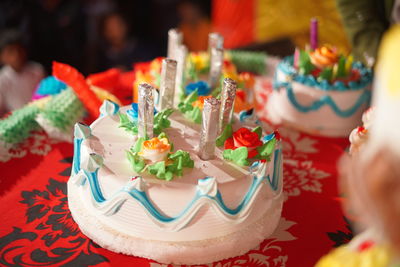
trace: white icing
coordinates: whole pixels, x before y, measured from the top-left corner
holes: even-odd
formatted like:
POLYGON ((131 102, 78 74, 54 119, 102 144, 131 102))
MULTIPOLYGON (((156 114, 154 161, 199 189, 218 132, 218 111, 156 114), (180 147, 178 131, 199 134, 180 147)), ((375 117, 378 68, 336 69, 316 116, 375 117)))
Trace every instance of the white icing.
POLYGON ((80 139, 84 139, 88 138, 91 134, 91 128, 86 125, 80 123, 76 123, 74 127, 74 134, 75 138, 80 139))
MULTIPOLYGON (((171 128, 166 129, 166 134, 177 149, 188 151, 195 164, 194 169, 185 169, 183 177, 178 177, 169 182, 157 179, 146 173, 142 173, 142 179, 137 179, 129 182, 129 178, 136 175, 131 168, 124 152, 134 143, 133 137, 118 126, 118 121, 106 116, 101 117, 91 125, 93 137, 83 141, 81 153, 83 159, 91 153, 96 153, 104 158, 104 166, 98 170, 99 185, 106 199, 112 199, 111 204, 102 205, 94 203, 88 183, 79 187, 73 183, 69 183, 69 197, 75 199, 75 208, 71 209, 73 216, 78 218, 78 222, 83 219, 80 214, 74 214, 73 210, 79 209, 85 212, 84 217, 92 217, 105 229, 110 229, 114 236, 124 236, 129 240, 137 238, 167 242, 188 242, 193 244, 214 238, 226 237, 254 224, 261 219, 264 214, 272 214, 265 217, 265 222, 271 230, 275 227, 282 205, 282 172, 279 170, 279 188, 274 192, 268 183, 262 182, 249 200, 249 204, 239 213, 235 215, 228 214, 217 205, 210 198, 202 197, 190 209, 184 216, 172 223, 162 223, 146 212, 141 203, 133 198, 126 192, 120 192, 125 186, 145 192, 153 205, 166 216, 178 216, 189 204, 198 192, 211 197, 216 196, 218 189, 223 201, 228 208, 236 208, 249 190, 253 180, 253 176, 248 170, 229 163, 222 159, 222 150, 217 147, 215 160, 203 161, 197 156, 197 147, 199 140, 200 125, 189 122, 176 112, 171 117, 171 128), (111 208, 122 203, 117 213, 111 208), (199 180, 207 176, 216 177, 206 180, 199 180)), ((268 164, 268 173, 272 176, 274 161, 268 164)), ((113 250, 122 251, 125 243, 114 246, 113 250)), ((108 247, 113 246, 110 242, 102 239, 102 245, 108 247)), ((254 245, 254 240, 261 240, 267 236, 250 238, 254 245)), ((127 251, 127 253, 141 256, 140 252, 127 251)), ((130 107, 123 107, 120 112, 124 112, 130 107)), ((91 226, 82 226, 90 231, 91 226)), ((92 235, 93 240, 98 240, 92 235)), ((151 258, 157 257, 156 253, 151 258)))
MULTIPOLYGON (((344 118, 339 116, 332 110, 330 106, 326 105, 315 111, 305 112, 298 111, 291 103, 288 99, 286 90, 282 88, 279 90, 274 90, 269 97, 268 102, 265 108, 270 120, 276 124, 286 124, 304 131, 315 134, 335 137, 336 136, 348 136, 355 127, 360 124, 362 114, 367 106, 365 104, 352 115, 344 118)), ((330 96, 340 109, 344 110, 352 107, 359 97, 363 94, 366 89, 342 91, 324 90, 313 88, 297 82, 292 82, 293 91, 298 102, 303 105, 307 106, 325 96, 330 96)))
POLYGON ((88 155, 90 156, 83 157, 82 163, 81 164, 81 168, 90 172, 94 172, 98 169, 103 165, 103 159, 100 155, 93 153, 92 153, 88 155))
POLYGON ((215 197, 217 194, 217 183, 215 178, 213 177, 206 177, 208 178, 200 179, 199 178, 198 184, 198 188, 202 194, 212 196, 210 197, 215 197))

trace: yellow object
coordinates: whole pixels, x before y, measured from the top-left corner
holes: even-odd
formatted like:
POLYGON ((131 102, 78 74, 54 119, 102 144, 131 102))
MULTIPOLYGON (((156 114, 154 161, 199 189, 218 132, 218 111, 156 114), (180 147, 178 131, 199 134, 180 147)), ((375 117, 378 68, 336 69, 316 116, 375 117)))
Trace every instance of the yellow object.
POLYGON ((380 82, 381 82, 387 85, 383 87, 387 89, 390 97, 400 97, 400 77, 399 73, 400 63, 400 25, 396 25, 391 28, 388 33, 384 35, 381 46, 379 50, 377 68, 379 73, 378 74, 380 82))
POLYGON ((207 52, 192 52, 194 53, 190 53, 188 59, 189 64, 193 64, 196 71, 200 71, 207 67, 208 65, 209 60, 209 56, 207 52))
POLYGON ((370 248, 363 251, 357 251, 350 249, 348 245, 344 245, 334 250, 322 258, 320 260, 314 267, 389 267, 393 256, 390 252, 388 248, 381 246, 376 245, 370 248))
POLYGON ((110 100, 119 105, 121 105, 121 103, 118 98, 109 92, 105 90, 100 88, 93 85, 90 85, 90 88, 96 95, 100 100, 101 102, 105 100, 110 100))
POLYGON ((348 54, 350 50, 350 45, 346 35, 338 12, 336 7, 335 0, 325 0, 321 1, 309 0, 285 1, 268 0, 253 0, 256 2, 254 9, 256 22, 255 23, 255 38, 257 42, 271 41, 283 38, 289 38, 299 47, 303 49, 309 42, 309 31, 310 19, 315 16, 318 20, 319 32, 319 44, 322 45, 327 43, 336 46, 341 53, 348 54))

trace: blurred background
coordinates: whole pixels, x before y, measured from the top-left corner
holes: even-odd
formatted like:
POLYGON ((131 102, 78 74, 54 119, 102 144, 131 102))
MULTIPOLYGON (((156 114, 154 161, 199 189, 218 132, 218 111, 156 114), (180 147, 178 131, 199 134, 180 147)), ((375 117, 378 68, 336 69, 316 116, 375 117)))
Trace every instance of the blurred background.
POLYGON ((150 60, 155 57, 166 55, 168 29, 175 27, 180 28, 184 35, 184 42, 191 51, 207 50, 207 34, 212 31, 220 32, 225 38, 225 47, 229 49, 242 49, 264 51, 272 55, 284 56, 293 53, 295 46, 304 47, 309 41, 309 22, 311 17, 317 17, 319 21, 319 33, 320 43, 332 43, 346 54, 350 49, 335 4, 334 0, 315 1, 311 0, 284 1, 268 0, 148 0, 140 1, 104 0, 1 0, 0 5, 0 31, 4 32, 11 29, 16 30, 21 34, 29 59, 37 62, 43 65, 47 73, 51 73, 51 62, 54 60, 70 64, 86 74, 102 71, 114 67, 126 70, 131 69, 133 63, 150 60))

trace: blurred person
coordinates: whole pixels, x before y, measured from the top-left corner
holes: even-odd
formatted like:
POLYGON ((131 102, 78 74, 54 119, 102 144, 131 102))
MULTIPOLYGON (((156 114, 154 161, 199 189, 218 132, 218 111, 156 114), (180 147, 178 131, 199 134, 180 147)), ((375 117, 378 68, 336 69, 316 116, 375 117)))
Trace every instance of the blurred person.
POLYGON ((69 64, 82 71, 86 57, 84 48, 85 48, 87 38, 86 17, 84 10, 83 1, 77 0, 32 0, 24 2, 30 2, 31 6, 24 7, 29 9, 29 27, 27 33, 30 38, 29 50, 32 58, 43 65, 48 72, 51 73, 52 62, 53 60, 69 64))
POLYGON ((178 12, 180 19, 179 28, 183 34, 183 43, 187 46, 189 50, 194 52, 207 50, 208 44, 208 35, 211 31, 211 23, 209 19, 205 14, 199 1, 189 0, 183 0, 178 3, 178 12))
POLYGON ((103 38, 103 42, 100 46, 98 57, 98 70, 103 71, 112 68, 118 68, 122 70, 128 70, 132 68, 132 64, 136 62, 152 60, 153 56, 153 50, 151 45, 147 45, 141 40, 129 36, 129 27, 126 21, 121 14, 115 12, 107 15, 103 18, 100 30, 103 38))
POLYGON ((367 1, 363 0, 336 0, 338 9, 340 13, 347 33, 353 48, 353 52, 355 59, 363 62, 370 66, 374 65, 376 60, 377 52, 382 36, 392 23, 400 23, 400 1, 396 0, 367 1))
POLYGON ((3 65, 0 71, 0 116, 2 116, 6 113, 22 107, 31 100, 34 90, 40 81, 40 80, 44 78, 44 71, 42 66, 37 63, 28 61, 26 49, 22 41, 21 33, 13 30, 4 31, 0 36, 0 58, 3 65))

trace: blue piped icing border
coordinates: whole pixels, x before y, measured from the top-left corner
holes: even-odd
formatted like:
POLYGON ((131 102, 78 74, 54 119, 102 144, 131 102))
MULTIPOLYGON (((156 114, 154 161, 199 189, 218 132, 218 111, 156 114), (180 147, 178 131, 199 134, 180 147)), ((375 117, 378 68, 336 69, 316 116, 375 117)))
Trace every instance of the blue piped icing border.
POLYGON ((289 82, 282 82, 277 86, 285 88, 288 99, 295 108, 299 111, 305 113, 318 110, 325 105, 330 106, 333 111, 339 116, 344 118, 352 116, 356 112, 357 112, 362 105, 368 105, 370 101, 371 97, 371 90, 365 90, 360 96, 357 100, 352 107, 343 110, 338 107, 334 101, 329 95, 325 95, 321 97, 321 98, 306 106, 299 103, 296 98, 295 94, 293 91, 292 84, 289 82))
MULTIPOLYGON (((352 69, 356 69, 359 71, 361 76, 359 81, 355 82, 356 81, 349 82, 347 85, 340 81, 337 81, 333 84, 328 81, 324 79, 319 81, 311 75, 305 75, 299 74, 293 66, 293 56, 288 56, 283 59, 278 65, 276 71, 280 71, 287 75, 292 77, 292 80, 305 85, 318 89, 332 91, 338 91, 359 90, 363 89, 371 84, 373 76, 371 70, 365 66, 360 62, 354 62, 352 65, 352 69)), ((280 83, 276 79, 276 74, 275 72, 274 84, 274 88, 277 89, 280 87, 280 83)))
MULTIPOLYGON (((167 216, 161 213, 153 204, 149 199, 146 192, 135 189, 128 190, 126 187, 123 188, 112 197, 109 199, 105 199, 98 181, 98 169, 93 172, 84 171, 85 176, 89 181, 90 190, 94 200, 98 203, 102 203, 110 201, 120 193, 125 192, 135 199, 147 210, 149 214, 161 223, 172 223, 185 216, 198 201, 203 198, 207 198, 215 202, 223 212, 232 216, 239 214, 250 202, 255 193, 262 183, 265 180, 270 186, 273 191, 277 191, 279 187, 279 180, 281 172, 281 149, 276 149, 274 152, 274 169, 272 179, 269 175, 260 177, 254 176, 251 186, 241 202, 236 208, 231 209, 226 206, 219 191, 218 190, 216 196, 212 196, 202 193, 199 189, 194 197, 184 209, 176 216, 167 216)), ((114 208, 113 206, 112 210, 117 211, 123 203, 117 201, 114 208)))
POLYGON ((74 138, 74 153, 73 157, 72 170, 74 174, 77 174, 80 170, 80 163, 81 145, 84 139, 74 138))

